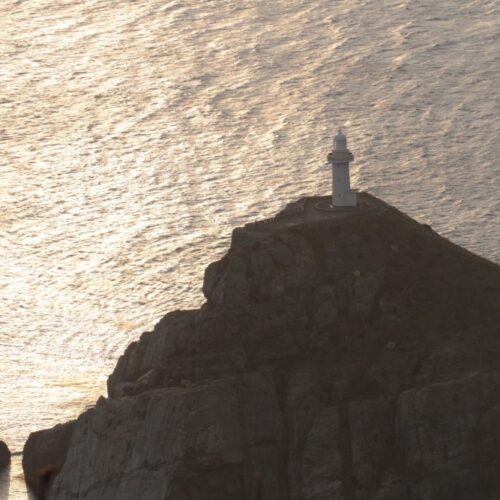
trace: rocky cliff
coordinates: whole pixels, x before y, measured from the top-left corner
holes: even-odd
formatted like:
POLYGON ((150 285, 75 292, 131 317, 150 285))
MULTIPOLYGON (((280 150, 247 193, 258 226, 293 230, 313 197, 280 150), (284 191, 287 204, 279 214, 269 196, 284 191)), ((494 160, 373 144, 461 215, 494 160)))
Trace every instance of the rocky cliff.
POLYGON ((324 198, 307 198, 291 205, 272 220, 235 229, 228 253, 206 270, 203 288, 207 301, 201 309, 169 313, 154 328, 128 347, 108 381, 109 398, 100 401, 76 420, 62 470, 53 483, 48 497, 53 500, 378 500, 492 500, 500 498, 500 267, 456 246, 376 198, 363 193, 359 209, 329 210, 324 198))

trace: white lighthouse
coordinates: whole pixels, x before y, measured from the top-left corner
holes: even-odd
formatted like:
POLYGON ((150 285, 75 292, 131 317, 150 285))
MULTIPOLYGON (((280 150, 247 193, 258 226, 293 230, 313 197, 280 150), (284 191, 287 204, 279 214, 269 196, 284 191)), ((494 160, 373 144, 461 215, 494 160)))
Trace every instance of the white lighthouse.
POLYGON ((332 166, 332 178, 333 182, 332 199, 332 207, 353 207, 357 206, 357 192, 351 191, 350 184, 350 179, 349 164, 354 158, 352 154, 347 148, 347 139, 340 129, 338 133, 334 138, 334 147, 332 152, 328 156, 328 161, 332 166))

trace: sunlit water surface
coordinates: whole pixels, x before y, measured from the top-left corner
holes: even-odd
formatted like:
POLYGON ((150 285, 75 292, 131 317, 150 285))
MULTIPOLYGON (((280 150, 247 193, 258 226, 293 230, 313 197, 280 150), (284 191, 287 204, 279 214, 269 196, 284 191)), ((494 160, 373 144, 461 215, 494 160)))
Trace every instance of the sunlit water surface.
MULTIPOLYGON (((29 432, 74 417, 105 391, 105 380, 124 347, 171 309, 197 306, 202 302, 201 285, 204 267, 225 252, 233 226, 272 215, 285 203, 302 195, 329 192, 329 174, 324 162, 336 126, 346 126, 356 161, 353 166, 354 185, 380 196, 470 250, 499 262, 499 171, 500 3, 496 0, 191 0, 79 1, 69 0, 3 1, 0 10, 0 228, 0 347, 1 351, 0 437, 18 452, 29 432)), ((19 457, 0 479, 0 499, 27 499, 20 476, 19 457)))

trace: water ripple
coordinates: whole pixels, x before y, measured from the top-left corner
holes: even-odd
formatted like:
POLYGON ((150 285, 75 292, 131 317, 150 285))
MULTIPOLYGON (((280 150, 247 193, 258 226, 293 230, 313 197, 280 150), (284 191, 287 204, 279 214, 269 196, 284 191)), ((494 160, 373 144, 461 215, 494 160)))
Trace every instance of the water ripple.
MULTIPOLYGON (((496 0, 434 1, 387 0, 293 1, 210 0, 202 2, 172 0, 100 1, 40 0, 36 2, 5 1, 2 5, 1 27, 0 166, 0 342, 2 357, 0 436, 18 451, 28 432, 73 417, 105 390, 105 377, 126 345, 171 309, 196 306, 203 301, 200 289, 204 266, 224 253, 233 226, 271 215, 288 201, 302 195, 328 192, 330 181, 324 161, 335 127, 347 126, 356 160, 353 170, 355 186, 375 193, 465 247, 500 263, 498 105, 500 37, 500 12, 496 0)), ((27 498, 21 485, 13 481, 9 494, 12 499, 27 498)))

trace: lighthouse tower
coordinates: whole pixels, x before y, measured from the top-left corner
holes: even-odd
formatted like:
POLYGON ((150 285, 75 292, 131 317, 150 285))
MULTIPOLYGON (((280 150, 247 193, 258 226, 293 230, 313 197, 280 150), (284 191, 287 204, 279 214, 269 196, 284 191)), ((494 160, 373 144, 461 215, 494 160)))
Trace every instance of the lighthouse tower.
POLYGON ((333 189, 332 194, 332 207, 353 207, 357 206, 357 192, 351 191, 350 184, 349 164, 354 158, 352 154, 347 148, 347 139, 340 129, 338 133, 334 138, 334 147, 332 152, 328 154, 328 161, 332 166, 333 189))

